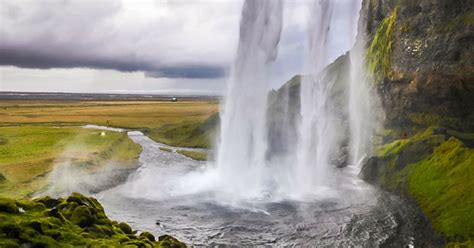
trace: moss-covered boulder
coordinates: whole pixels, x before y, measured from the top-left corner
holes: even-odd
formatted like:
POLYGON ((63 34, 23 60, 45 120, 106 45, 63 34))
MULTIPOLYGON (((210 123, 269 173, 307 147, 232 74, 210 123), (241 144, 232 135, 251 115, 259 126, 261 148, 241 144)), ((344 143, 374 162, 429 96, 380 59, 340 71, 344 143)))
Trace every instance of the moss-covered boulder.
POLYGON ((424 131, 405 139, 400 139, 376 148, 376 154, 366 162, 361 171, 361 177, 371 183, 387 190, 408 196, 416 200, 423 211, 429 218, 435 230, 447 238, 448 243, 469 245, 474 244, 474 194, 474 149, 468 145, 474 140, 474 134, 460 132, 442 128, 429 128, 424 131))
POLYGON ((157 242, 152 234, 145 232, 139 235, 127 224, 109 220, 105 214, 104 209, 96 199, 76 193, 66 198, 53 199, 49 197, 45 197, 32 200, 22 200, 0 199, 0 247, 69 247, 73 246, 104 247, 119 247, 123 246, 144 247, 186 247, 185 244, 167 235, 160 237, 157 242))

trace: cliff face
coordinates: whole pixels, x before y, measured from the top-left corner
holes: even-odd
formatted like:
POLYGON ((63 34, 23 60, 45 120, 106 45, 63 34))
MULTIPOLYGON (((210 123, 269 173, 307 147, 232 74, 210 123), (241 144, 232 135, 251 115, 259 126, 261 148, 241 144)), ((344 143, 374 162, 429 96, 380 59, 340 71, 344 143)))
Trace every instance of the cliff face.
MULTIPOLYGON (((268 150, 267 157, 279 156, 286 154, 294 154, 297 147, 298 128, 301 117, 300 88, 304 76, 298 76, 293 77, 279 89, 270 92, 268 100, 268 112, 267 116, 269 145, 268 150)), ((349 52, 338 58, 324 69, 318 79, 329 84, 329 93, 331 97, 331 101, 327 104, 333 111, 334 117, 338 122, 333 124, 338 126, 341 133, 341 138, 337 142, 340 148, 331 155, 331 161, 339 167, 345 166, 347 158, 346 154, 348 141, 345 139, 349 136, 348 125, 348 102, 349 95, 348 88, 350 77, 350 61, 349 52)))
POLYGON ((367 40, 367 65, 385 112, 384 130, 378 130, 378 135, 383 137, 384 144, 374 148, 374 156, 368 159, 361 171, 361 177, 367 181, 390 191, 409 196, 415 200, 429 218, 435 229, 446 237, 448 243, 462 243, 468 247, 474 246, 474 191, 474 93, 474 54, 472 45, 474 40, 474 19, 473 2, 469 0, 364 0, 361 13, 363 26, 367 40))
POLYGON ((452 128, 466 130, 474 130, 474 51, 472 46, 474 39, 474 19, 473 2, 469 0, 363 0, 362 16, 365 30, 369 42, 367 56, 368 68, 375 76, 375 82, 386 113, 386 124, 392 127, 443 125, 452 128))

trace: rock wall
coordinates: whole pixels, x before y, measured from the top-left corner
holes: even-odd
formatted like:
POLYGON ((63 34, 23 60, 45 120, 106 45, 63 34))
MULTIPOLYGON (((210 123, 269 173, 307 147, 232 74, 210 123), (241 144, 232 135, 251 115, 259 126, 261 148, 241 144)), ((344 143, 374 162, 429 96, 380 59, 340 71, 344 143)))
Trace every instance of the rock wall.
POLYGON ((361 15, 365 33, 368 38, 368 45, 367 60, 369 69, 374 75, 374 80, 386 113, 386 125, 393 127, 422 126, 441 125, 451 128, 463 130, 474 130, 474 51, 472 46, 474 39, 474 14, 473 7, 474 3, 470 0, 364 0, 361 15))
POLYGON ((361 170, 361 177, 368 182, 387 190, 413 198, 430 220, 435 230, 442 234, 449 245, 474 246, 474 211, 471 207, 474 203, 474 194, 472 190, 474 179, 474 54, 472 45, 474 40, 474 19, 473 2, 469 0, 364 0, 361 12, 361 24, 368 43, 366 57, 368 70, 371 75, 385 113, 384 130, 378 130, 377 135, 382 137, 382 145, 374 147, 373 156, 366 161, 361 170))

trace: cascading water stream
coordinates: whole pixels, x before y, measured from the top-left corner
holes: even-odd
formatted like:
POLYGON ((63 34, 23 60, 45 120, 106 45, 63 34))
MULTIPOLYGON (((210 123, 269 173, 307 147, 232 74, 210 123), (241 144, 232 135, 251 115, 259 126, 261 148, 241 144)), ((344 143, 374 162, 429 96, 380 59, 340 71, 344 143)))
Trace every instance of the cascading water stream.
MULTIPOLYGON (((291 141, 286 143, 282 153, 277 156, 269 155, 270 132, 266 118, 269 112, 268 97, 271 88, 268 80, 270 66, 277 56, 282 27, 283 1, 265 0, 258 1, 246 0, 243 6, 237 57, 230 78, 224 104, 221 111, 221 131, 215 161, 209 162, 206 168, 191 171, 172 180, 161 181, 157 192, 151 191, 149 197, 159 199, 187 195, 206 194, 221 204, 237 206, 252 204, 256 202, 276 202, 284 200, 312 200, 333 197, 339 183, 345 179, 336 173, 331 173, 337 169, 333 164, 336 155, 340 153, 341 145, 349 138, 351 147, 350 152, 356 151, 354 158, 359 158, 364 148, 361 143, 365 138, 361 132, 364 126, 356 122, 362 121, 360 113, 366 108, 353 107, 337 102, 333 95, 337 87, 343 99, 350 98, 349 104, 357 105, 360 101, 359 91, 353 91, 350 95, 348 89, 358 89, 347 85, 337 85, 333 76, 328 76, 327 67, 339 56, 351 49, 355 40, 355 24, 360 6, 352 2, 327 0, 316 0, 311 11, 311 18, 308 28, 309 44, 305 60, 305 76, 302 77, 300 97, 301 108, 299 114, 292 113, 292 118, 301 119, 301 124, 284 118, 280 123, 283 131, 291 129, 291 141), (341 37, 347 40, 341 45, 334 46, 341 37), (347 25, 342 30, 337 28, 341 25, 347 25), (346 114, 353 110, 356 114, 346 114), (354 143, 350 137, 356 137, 354 143)), ((294 100, 288 95, 277 100, 284 102, 282 112, 292 112, 288 107, 289 102, 294 100)), ((137 176, 140 188, 151 183, 140 181, 141 177, 137 176)), ((359 75, 355 72, 350 74, 359 81, 359 75)), ((142 178, 151 178, 148 174, 142 178)))
POLYGON ((342 105, 334 99, 335 80, 327 75, 326 68, 338 56, 350 50, 355 42, 358 16, 362 1, 347 1, 319 0, 313 2, 308 29, 309 40, 305 60, 304 76, 302 80, 300 97, 301 107, 301 122, 298 128, 295 152, 277 163, 267 160, 266 155, 269 141, 266 118, 267 108, 267 98, 270 88, 267 80, 268 64, 276 58, 282 27, 282 1, 245 1, 242 13, 238 53, 229 84, 224 108, 221 113, 222 119, 221 136, 218 152, 215 179, 218 183, 219 190, 233 195, 237 198, 252 199, 266 197, 300 198, 310 195, 323 195, 335 185, 335 179, 331 172, 335 169, 333 162, 347 139, 350 146, 349 152, 351 160, 359 160, 362 156, 368 135, 363 123, 368 99, 364 92, 367 87, 356 86, 363 80, 361 56, 351 56, 352 70, 338 73, 350 73, 351 83, 343 86, 348 105, 342 105), (339 39, 346 39, 342 44, 339 39), (341 29, 340 25, 347 26, 341 29))
POLYGON ((325 185, 329 160, 329 150, 336 145, 330 143, 335 140, 335 130, 331 129, 331 123, 327 100, 328 100, 328 90, 329 84, 319 79, 321 73, 324 68, 329 62, 327 56, 328 37, 330 30, 331 21, 334 9, 335 1, 315 1, 309 26, 309 42, 305 66, 305 75, 302 80, 301 85, 301 123, 299 129, 299 141, 297 147, 297 152, 296 176, 295 181, 297 184, 295 190, 297 193, 304 194, 314 192, 315 187, 325 185))
POLYGON ((282 0, 271 0, 253 1, 249 0, 244 3, 240 28, 240 35, 237 56, 227 91, 225 105, 221 113, 222 121, 220 145, 218 149, 217 166, 218 180, 222 182, 221 190, 247 197, 258 197, 262 189, 265 178, 266 161, 265 156, 267 146, 266 125, 267 97, 270 87, 267 81, 267 65, 276 58, 282 27, 282 0))

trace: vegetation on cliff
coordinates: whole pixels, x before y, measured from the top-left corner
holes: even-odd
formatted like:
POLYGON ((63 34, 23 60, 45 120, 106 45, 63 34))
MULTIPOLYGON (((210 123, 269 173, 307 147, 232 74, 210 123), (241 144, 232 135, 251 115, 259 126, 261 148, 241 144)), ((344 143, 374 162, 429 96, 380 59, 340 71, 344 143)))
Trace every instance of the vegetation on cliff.
POLYGON ((186 247, 185 244, 168 235, 161 236, 157 239, 151 234, 145 231, 139 234, 126 223, 113 221, 107 218, 103 208, 96 199, 75 193, 65 199, 61 198, 57 199, 46 197, 30 200, 14 200, 0 197, 0 247, 107 247, 120 247, 124 246, 139 247, 186 247))
POLYGON ((374 76, 376 84, 385 77, 388 76, 391 69, 391 57, 393 38, 393 33, 397 18, 398 6, 382 21, 377 30, 368 49, 366 58, 369 70, 374 76))
POLYGON ((474 195, 472 191, 474 187, 474 173, 472 173, 474 164, 474 150, 466 145, 474 143, 474 133, 463 133, 442 128, 431 127, 408 138, 400 139, 376 148, 376 156, 369 159, 362 169, 362 177, 369 182, 379 185, 386 189, 413 197, 429 218, 435 230, 444 235, 449 242, 472 242, 474 238, 474 212, 472 208, 474 204, 474 195))

